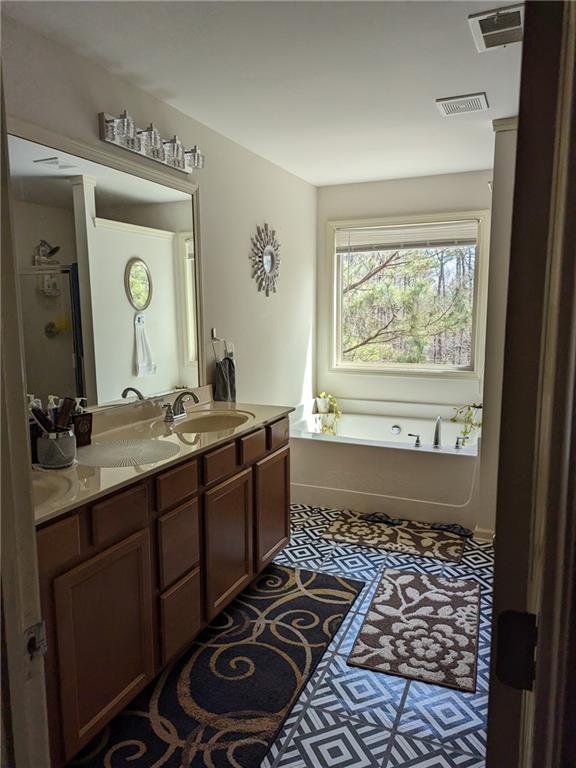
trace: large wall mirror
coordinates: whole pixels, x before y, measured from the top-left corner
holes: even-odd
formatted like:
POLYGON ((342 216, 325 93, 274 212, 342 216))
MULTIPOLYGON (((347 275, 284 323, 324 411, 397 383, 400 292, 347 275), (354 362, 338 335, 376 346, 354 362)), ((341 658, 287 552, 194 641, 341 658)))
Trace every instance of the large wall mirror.
POLYGON ((21 295, 27 391, 46 403, 49 395, 86 397, 90 407, 119 401, 125 387, 136 387, 146 397, 163 394, 180 387, 193 387, 203 383, 199 346, 199 280, 194 232, 194 201, 191 193, 14 136, 9 136, 9 147, 14 237, 21 295))

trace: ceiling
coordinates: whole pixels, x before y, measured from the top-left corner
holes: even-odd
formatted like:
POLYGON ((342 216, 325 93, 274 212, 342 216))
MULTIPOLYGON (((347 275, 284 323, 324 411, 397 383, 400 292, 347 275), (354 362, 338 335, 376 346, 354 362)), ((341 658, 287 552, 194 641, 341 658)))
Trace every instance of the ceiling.
POLYGON ((478 54, 466 19, 469 14, 508 4, 504 2, 443 2, 3 2, 3 12, 95 62, 247 148, 316 185, 322 185, 488 169, 493 165, 493 119, 517 115, 521 54, 521 44, 478 54), (443 118, 435 105, 436 98, 486 91, 490 108, 487 112, 443 118))
POLYGON ((103 205, 133 205, 167 203, 186 201, 190 202, 190 195, 175 189, 48 147, 14 136, 8 136, 8 143, 10 166, 11 188, 15 198, 23 201, 69 209, 73 209, 73 193, 70 179, 75 176, 85 175, 93 177, 96 181, 95 193, 97 202, 103 205), (51 163, 37 162, 46 160, 53 161, 57 159, 60 167, 56 167, 51 163))

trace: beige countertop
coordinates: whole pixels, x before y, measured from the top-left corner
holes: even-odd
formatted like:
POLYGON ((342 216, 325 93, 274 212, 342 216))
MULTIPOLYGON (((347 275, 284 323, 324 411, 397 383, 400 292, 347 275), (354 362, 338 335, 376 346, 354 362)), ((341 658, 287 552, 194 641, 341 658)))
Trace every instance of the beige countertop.
POLYGON ((208 401, 187 409, 188 417, 208 412, 240 412, 248 415, 247 420, 236 428, 230 428, 218 432, 180 433, 176 431, 180 422, 171 425, 163 424, 164 415, 159 402, 147 400, 143 402, 104 410, 94 413, 93 445, 142 438, 169 443, 178 448, 178 452, 168 458, 149 463, 133 466, 98 467, 82 464, 83 449, 78 449, 78 464, 68 469, 52 470, 32 469, 32 478, 36 525, 41 524, 123 487, 154 474, 160 469, 167 469, 209 448, 226 442, 265 424, 272 422, 294 410, 290 407, 216 402, 208 401))

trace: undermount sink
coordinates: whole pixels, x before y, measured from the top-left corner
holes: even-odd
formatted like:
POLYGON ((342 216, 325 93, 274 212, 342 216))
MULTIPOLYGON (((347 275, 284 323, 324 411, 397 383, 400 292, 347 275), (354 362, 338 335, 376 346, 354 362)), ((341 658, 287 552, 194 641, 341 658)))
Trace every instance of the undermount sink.
POLYGON ((190 416, 180 422, 176 421, 174 424, 174 431, 180 433, 201 433, 218 432, 235 429, 247 422, 252 415, 246 412, 237 412, 233 413, 223 412, 213 412, 211 413, 204 413, 190 416))
MULTIPOLYGON (((33 503, 35 507, 41 506, 59 498, 68 493, 72 487, 72 480, 66 476, 53 474, 48 472, 39 472, 32 477, 32 491, 33 503)), ((58 471, 53 469, 51 472, 58 471)))

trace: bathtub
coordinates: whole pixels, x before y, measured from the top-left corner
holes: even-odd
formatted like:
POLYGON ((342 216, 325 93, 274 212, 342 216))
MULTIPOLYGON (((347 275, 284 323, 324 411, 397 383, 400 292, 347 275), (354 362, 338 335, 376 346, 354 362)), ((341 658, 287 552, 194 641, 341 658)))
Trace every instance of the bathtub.
POLYGON ((344 414, 335 422, 331 415, 322 417, 316 413, 292 426, 291 432, 293 436, 311 439, 405 449, 423 451, 445 452, 472 455, 477 455, 478 435, 477 431, 467 440, 464 448, 455 449, 456 439, 462 432, 462 424, 443 419, 441 426, 441 447, 436 449, 432 447, 435 425, 435 419, 381 416, 358 414, 344 414), (322 420, 329 425, 335 423, 336 435, 321 432, 322 420), (415 438, 411 434, 420 436, 421 447, 415 449, 415 438))
POLYGON ((441 425, 441 448, 432 448, 435 423, 433 418, 400 417, 345 413, 338 422, 336 435, 321 433, 320 417, 312 414, 291 426, 291 490, 293 503, 351 509, 367 513, 382 511, 390 515, 428 522, 458 523, 474 531, 477 538, 489 538, 493 532, 479 528, 479 506, 480 440, 477 432, 463 448, 455 449, 456 437, 461 434, 462 425, 445 419, 441 425), (421 447, 415 447, 415 439, 408 434, 420 434, 421 447))

